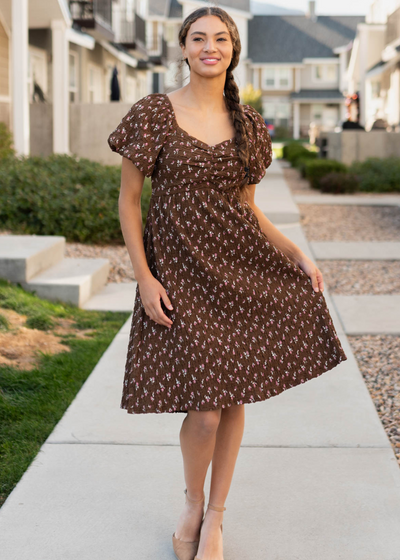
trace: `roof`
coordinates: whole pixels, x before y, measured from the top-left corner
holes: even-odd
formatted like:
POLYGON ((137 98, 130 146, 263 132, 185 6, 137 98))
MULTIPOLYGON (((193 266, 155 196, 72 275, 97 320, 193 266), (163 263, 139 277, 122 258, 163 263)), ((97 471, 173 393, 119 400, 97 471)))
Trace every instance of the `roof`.
MULTIPOLYGON (((182 6, 179 2, 179 0, 148 0, 148 10, 149 16, 172 17, 182 17, 182 6)), ((243 11, 250 13, 250 0, 220 0, 215 4, 223 8, 225 7, 243 11)), ((215 5, 204 1, 200 1, 199 6, 205 6, 215 5)))
POLYGON ((249 21, 248 35, 249 39, 249 57, 253 63, 301 63, 304 58, 313 58, 338 57, 332 50, 338 47, 346 45, 355 38, 357 25, 365 21, 365 16, 318 16, 315 21, 304 15, 271 16, 265 15, 259 15, 249 21))
POLYGON ((291 92, 290 96, 292 100, 302 100, 309 99, 325 101, 328 99, 339 100, 344 100, 344 95, 340 90, 336 89, 330 89, 332 90, 324 89, 303 89, 298 92, 291 92))
POLYGON ((169 7, 168 17, 173 18, 181 18, 182 20, 182 5, 176 0, 170 0, 169 7))
POLYGON ((167 17, 169 8, 169 5, 170 1, 168 0, 148 0, 148 12, 149 16, 154 16, 167 17))

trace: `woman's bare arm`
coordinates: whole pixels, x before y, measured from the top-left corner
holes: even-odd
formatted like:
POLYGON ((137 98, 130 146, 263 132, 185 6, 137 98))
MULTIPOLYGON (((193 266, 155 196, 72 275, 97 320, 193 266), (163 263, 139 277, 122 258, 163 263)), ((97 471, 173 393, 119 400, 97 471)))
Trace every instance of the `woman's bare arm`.
POLYGON ((322 292, 324 288, 322 274, 313 261, 307 257, 303 251, 292 241, 278 230, 255 203, 254 198, 256 185, 247 185, 246 201, 255 213, 261 228, 271 242, 299 267, 306 272, 311 279, 313 288, 318 292, 319 288, 322 292))
POLYGON ((121 184, 118 203, 119 215, 122 233, 132 264, 135 278, 138 282, 141 299, 147 315, 158 323, 170 327, 172 323, 171 319, 163 312, 160 301, 160 296, 168 308, 172 309, 171 303, 165 290, 161 284, 152 274, 147 262, 143 241, 141 204, 140 204, 144 181, 144 175, 128 158, 122 157, 121 184))

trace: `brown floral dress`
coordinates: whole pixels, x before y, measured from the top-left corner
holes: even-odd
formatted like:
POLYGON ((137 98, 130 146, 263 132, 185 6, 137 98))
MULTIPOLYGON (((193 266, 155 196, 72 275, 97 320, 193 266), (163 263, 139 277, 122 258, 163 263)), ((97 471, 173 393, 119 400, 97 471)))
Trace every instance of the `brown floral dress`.
MULTIPOLYGON (((164 287, 174 308, 168 311, 161 299, 162 310, 174 322, 171 328, 158 324, 146 315, 137 285, 124 377, 121 405, 129 413, 150 413, 202 411, 265 400, 322 374, 347 359, 334 327, 322 292, 315 292, 307 274, 271 243, 261 228, 255 213, 247 202, 242 203, 237 195, 237 186, 245 175, 233 138, 211 146, 195 138, 179 127, 168 94, 153 93, 137 101, 108 138, 110 148, 133 162, 152 182, 152 194, 143 236, 147 262, 152 273, 164 287)), ((272 159, 271 141, 262 116, 250 105, 243 105, 250 145, 249 183, 254 184, 261 182, 272 159)))

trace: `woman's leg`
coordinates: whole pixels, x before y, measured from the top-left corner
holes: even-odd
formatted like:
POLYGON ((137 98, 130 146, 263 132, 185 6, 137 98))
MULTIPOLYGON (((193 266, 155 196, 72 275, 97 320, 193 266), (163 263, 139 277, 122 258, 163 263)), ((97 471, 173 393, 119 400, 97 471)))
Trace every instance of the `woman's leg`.
MULTIPOLYGON (((244 431, 245 412, 244 405, 233 405, 222 410, 220 422, 218 427, 214 452, 212 459, 212 468, 209 503, 216 506, 224 506, 230 487, 244 431)), ((223 559, 223 544, 220 526, 223 519, 223 512, 208 509, 203 523, 197 556, 202 560, 223 559)))
MULTIPOLYGON (((200 500, 203 496, 203 491, 206 474, 214 452, 217 431, 221 416, 221 409, 210 411, 189 411, 183 421, 180 433, 180 442, 184 465, 184 476, 186 483, 188 497, 194 500, 200 500)), ((184 541, 193 541, 197 539, 203 511, 204 503, 194 504, 187 499, 184 508, 180 516, 175 533, 176 537, 184 541)))

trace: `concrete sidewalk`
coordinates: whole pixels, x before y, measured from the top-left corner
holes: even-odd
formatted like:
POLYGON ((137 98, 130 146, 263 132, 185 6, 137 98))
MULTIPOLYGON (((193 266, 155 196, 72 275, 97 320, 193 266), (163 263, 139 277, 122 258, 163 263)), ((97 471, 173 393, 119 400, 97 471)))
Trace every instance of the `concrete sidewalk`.
MULTIPOLYGON (((324 294, 348 359, 323 375, 261 403, 246 405, 246 427, 224 516, 224 560, 400 560, 400 469, 326 289, 324 294)), ((101 359, 19 483, 0 510, 0 552, 4 560, 174 560, 171 537, 184 501, 183 465, 179 444, 179 430, 185 414, 129 415, 119 407, 130 324, 130 317, 101 359)), ((256 202, 270 218, 312 258, 310 247, 297 220, 298 210, 284 181, 279 164, 274 161, 264 180, 257 188, 256 202)), ((206 485, 206 497, 209 487, 210 471, 206 485)), ((108 306, 114 305, 111 292, 108 306)), ((122 306, 117 293, 116 306, 122 306)))

